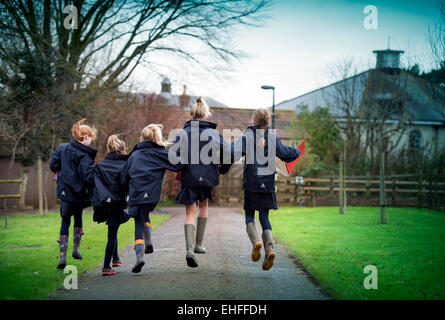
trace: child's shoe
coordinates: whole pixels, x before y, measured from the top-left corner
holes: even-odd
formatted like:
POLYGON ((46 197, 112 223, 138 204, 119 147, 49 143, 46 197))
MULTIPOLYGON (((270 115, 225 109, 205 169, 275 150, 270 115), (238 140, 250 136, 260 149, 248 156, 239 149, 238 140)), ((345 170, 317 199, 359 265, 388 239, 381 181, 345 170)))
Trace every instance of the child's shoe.
POLYGON ((110 268, 103 268, 102 271, 102 276, 108 276, 115 275, 116 273, 116 271, 110 268))
POLYGON ((255 222, 249 222, 246 227, 246 230, 250 239, 252 243, 253 247, 251 255, 252 261, 256 262, 257 261, 261 258, 261 251, 262 245, 257 233, 256 229, 255 222))
POLYGON ((274 243, 273 244, 272 234, 271 230, 264 230, 262 236, 263 239, 266 256, 263 263, 262 268, 262 269, 266 271, 272 268, 273 266, 274 260, 276 255, 273 249, 274 243))
POLYGON ((121 261, 119 260, 113 260, 112 263, 112 267, 121 267, 122 265, 121 261))

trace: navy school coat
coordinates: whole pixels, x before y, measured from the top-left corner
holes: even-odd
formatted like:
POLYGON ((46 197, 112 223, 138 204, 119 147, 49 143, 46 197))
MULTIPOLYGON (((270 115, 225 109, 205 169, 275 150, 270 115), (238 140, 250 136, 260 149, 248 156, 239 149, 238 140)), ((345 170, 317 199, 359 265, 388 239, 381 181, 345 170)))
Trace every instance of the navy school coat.
POLYGON ((97 150, 83 144, 71 137, 70 142, 61 145, 55 149, 52 155, 49 166, 51 171, 55 173, 58 172, 57 179, 57 196, 60 200, 72 203, 80 204, 86 207, 91 206, 91 199, 94 180, 93 176, 94 160, 97 153, 97 150))
POLYGON ((144 141, 137 144, 131 153, 123 170, 121 176, 121 184, 129 189, 129 197, 128 201, 130 206, 155 203, 159 201, 161 193, 161 188, 165 170, 175 171, 176 172, 182 169, 181 163, 174 165, 169 162, 168 155, 168 150, 151 141, 144 141))
POLYGON ((94 185, 92 201, 93 201, 93 207, 99 207, 107 205, 119 205, 125 207, 127 204, 126 197, 128 193, 128 189, 121 184, 121 174, 125 166, 129 156, 113 153, 108 153, 103 161, 97 164, 94 168, 94 185))
POLYGON ((196 187, 200 186, 211 187, 219 184, 218 164, 222 163, 224 151, 230 152, 230 145, 225 142, 223 138, 216 129, 217 124, 202 120, 190 120, 185 122, 183 130, 177 135, 174 145, 170 148, 170 152, 175 153, 183 164, 181 176, 181 187, 196 187), (203 153, 208 154, 210 159, 208 163, 203 162, 200 153, 204 149, 203 153), (199 134, 192 136, 192 125, 199 125, 199 134), (192 140, 196 143, 197 149, 192 151, 192 140), (180 153, 181 147, 187 150, 184 155, 180 153), (218 154, 213 154, 212 150, 218 150, 218 154), (193 160, 198 160, 193 165, 193 160))
MULTIPOLYGON (((257 126, 249 126, 242 136, 231 144, 231 157, 232 163, 238 161, 242 156, 246 156, 243 172, 243 189, 247 191, 266 193, 275 192, 275 179, 274 175, 276 170, 275 157, 272 158, 273 163, 266 162, 262 164, 258 163, 263 161, 258 161, 256 150, 257 148, 257 131, 261 128, 257 126), (261 172, 258 170, 261 168, 267 172, 261 172), (271 170, 265 170, 268 166, 270 165, 271 170), (250 155, 246 155, 249 151, 250 155)), ((282 144, 279 138, 271 132, 269 133, 269 127, 264 132, 264 137, 266 141, 266 146, 264 150, 259 150, 259 153, 267 157, 268 153, 268 149, 269 137, 276 140, 276 157, 286 162, 290 162, 296 159, 300 155, 300 151, 296 148, 288 146, 282 144)), ((221 166, 220 173, 225 174, 230 169, 230 164, 221 166)))

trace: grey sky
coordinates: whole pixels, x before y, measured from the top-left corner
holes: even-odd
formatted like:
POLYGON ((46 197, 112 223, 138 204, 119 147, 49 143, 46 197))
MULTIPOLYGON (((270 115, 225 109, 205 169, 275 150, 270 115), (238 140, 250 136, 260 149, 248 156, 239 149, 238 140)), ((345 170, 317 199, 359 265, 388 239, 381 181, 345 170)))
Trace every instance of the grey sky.
MULTIPOLYGON (((275 0, 270 13, 271 19, 267 20, 264 27, 260 28, 243 30, 234 35, 234 44, 250 56, 240 64, 235 66, 235 70, 226 81, 215 80, 211 77, 195 75, 177 77, 178 72, 168 74, 173 83, 172 91, 178 94, 182 93, 182 85, 186 84, 190 94, 210 96, 231 107, 246 108, 270 107, 272 100, 272 92, 259 89, 262 84, 274 85, 276 89, 276 103, 299 95, 331 82, 329 75, 329 65, 347 57, 353 57, 361 71, 375 64, 375 58, 371 51, 378 49, 386 49, 389 35, 391 49, 406 50, 401 62, 405 65, 415 62, 420 63, 422 69, 427 70, 433 66, 432 60, 426 40, 427 27, 439 19, 434 0, 412 1, 357 1, 349 0, 331 1, 321 0, 301 1, 275 0), (362 26, 365 15, 362 11, 366 5, 375 5, 378 10, 378 30, 367 30, 362 26)), ((160 78, 153 77, 144 82, 142 90, 148 92, 160 92, 160 78)), ((141 79, 139 72, 135 77, 136 81, 141 79)), ((181 70, 181 66, 177 66, 177 70, 181 70)))

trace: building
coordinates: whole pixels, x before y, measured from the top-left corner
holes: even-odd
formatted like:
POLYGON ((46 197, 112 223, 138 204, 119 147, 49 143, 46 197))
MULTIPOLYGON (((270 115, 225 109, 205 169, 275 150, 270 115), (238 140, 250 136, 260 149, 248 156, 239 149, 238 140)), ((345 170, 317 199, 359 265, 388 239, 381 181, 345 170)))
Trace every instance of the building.
POLYGON ((373 51, 376 55, 376 64, 374 68, 291 99, 277 104, 276 109, 281 111, 285 110, 297 112, 297 109, 305 105, 311 110, 317 107, 328 107, 338 122, 345 122, 351 115, 355 115, 354 121, 363 121, 365 114, 368 118, 382 119, 387 127, 394 126, 403 119, 406 123, 396 148, 409 150, 430 147, 437 152, 445 147, 445 115, 439 111, 438 105, 445 104, 445 94, 443 89, 400 68, 400 56, 404 51, 386 49, 373 51), (375 113, 386 105, 391 105, 391 113, 386 117, 375 113), (380 107, 376 108, 377 103, 380 107), (346 109, 345 105, 349 105, 346 109))

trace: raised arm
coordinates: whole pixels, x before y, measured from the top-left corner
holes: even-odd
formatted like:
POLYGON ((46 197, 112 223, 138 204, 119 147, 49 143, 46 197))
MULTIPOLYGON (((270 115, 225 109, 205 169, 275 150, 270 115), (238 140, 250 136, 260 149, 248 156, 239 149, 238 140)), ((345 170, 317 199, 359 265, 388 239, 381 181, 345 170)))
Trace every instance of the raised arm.
POLYGON ((290 162, 296 159, 300 154, 300 149, 296 148, 282 144, 280 139, 277 136, 276 141, 276 156, 280 159, 285 162, 290 162))

